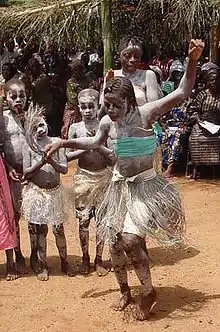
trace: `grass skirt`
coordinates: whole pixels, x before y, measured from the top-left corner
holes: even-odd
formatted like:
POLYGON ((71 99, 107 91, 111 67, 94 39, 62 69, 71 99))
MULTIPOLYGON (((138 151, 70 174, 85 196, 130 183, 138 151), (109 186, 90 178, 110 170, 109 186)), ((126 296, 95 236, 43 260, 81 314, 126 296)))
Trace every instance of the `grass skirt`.
POLYGON ((177 190, 162 177, 157 175, 149 179, 142 173, 131 182, 127 179, 111 182, 103 198, 99 209, 97 212, 97 229, 99 240, 106 238, 109 242, 113 244, 117 241, 117 237, 119 233, 123 232, 125 224, 125 219, 129 218, 142 234, 148 235, 160 244, 164 246, 168 246, 181 243, 185 228, 185 218, 180 196, 177 190))
POLYGON ((94 207, 96 208, 100 205, 100 201, 102 200, 105 193, 109 184, 109 182, 112 176, 112 172, 108 167, 102 170, 96 171, 91 171, 84 169, 78 167, 77 171, 74 176, 73 181, 73 192, 75 203, 75 207, 77 211, 77 215, 81 211, 80 213, 88 215, 94 207))
POLYGON ((23 215, 25 219, 28 223, 39 224, 51 224, 56 225, 64 223, 68 218, 68 213, 69 207, 68 200, 63 187, 61 184, 56 187, 52 189, 43 189, 34 184, 31 182, 24 186, 22 194, 23 196, 22 205, 22 209, 23 215))

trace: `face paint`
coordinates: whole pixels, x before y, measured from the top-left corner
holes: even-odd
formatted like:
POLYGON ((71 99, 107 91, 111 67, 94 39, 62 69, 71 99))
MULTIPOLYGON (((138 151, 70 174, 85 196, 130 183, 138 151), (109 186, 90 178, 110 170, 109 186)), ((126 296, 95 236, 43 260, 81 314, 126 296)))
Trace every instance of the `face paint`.
POLYGON ((21 86, 16 84, 12 84, 9 91, 6 94, 6 98, 9 108, 17 114, 19 114, 23 112, 27 99, 24 87, 21 86))
POLYGON ((79 98, 79 108, 83 119, 91 120, 96 118, 99 106, 98 108, 98 102, 94 96, 91 96, 87 95, 89 96, 84 96, 79 98))
POLYGON ((45 120, 42 118, 40 122, 39 122, 37 127, 36 130, 36 134, 37 138, 42 138, 48 135, 48 127, 45 120))
POLYGON ((142 52, 141 48, 138 46, 133 45, 131 44, 121 52, 120 57, 121 62, 123 70, 128 73, 132 74, 133 73, 137 70, 141 60, 142 52))
POLYGON ((127 99, 125 99, 121 97, 115 96, 112 94, 106 94, 105 97, 104 103, 107 110, 107 113, 112 121, 115 122, 122 120, 125 116, 127 109, 128 106, 127 99))

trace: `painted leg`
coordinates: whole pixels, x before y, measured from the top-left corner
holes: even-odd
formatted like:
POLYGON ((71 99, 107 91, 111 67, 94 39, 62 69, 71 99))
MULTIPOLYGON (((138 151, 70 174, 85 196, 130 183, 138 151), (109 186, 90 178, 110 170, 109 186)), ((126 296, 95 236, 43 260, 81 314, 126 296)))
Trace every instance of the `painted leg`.
POLYGON ((117 311, 121 311, 125 309, 131 301, 131 296, 130 289, 128 285, 127 271, 126 262, 125 252, 124 252, 122 240, 121 235, 119 235, 118 242, 114 245, 110 245, 110 252, 112 261, 112 265, 113 265, 116 278, 120 288, 120 292, 121 292, 119 300, 114 304, 113 304, 112 308, 117 311))
POLYGON ((19 228, 20 215, 16 213, 15 214, 15 221, 16 229, 17 243, 17 247, 13 250, 15 251, 16 263, 16 267, 19 274, 27 274, 28 272, 25 263, 25 259, 21 251, 20 240, 20 226, 19 228))
POLYGON ((59 254, 61 262, 61 268, 63 272, 67 275, 71 277, 75 274, 68 262, 67 255, 67 247, 66 238, 65 236, 63 224, 59 224, 57 225, 53 225, 53 233, 55 237, 56 244, 59 254))
POLYGON ((9 249, 5 251, 6 255, 7 263, 7 275, 6 280, 8 281, 12 281, 17 279, 18 277, 18 275, 14 261, 13 254, 13 249, 9 249))
POLYGON ((104 267, 103 264, 102 258, 104 247, 104 241, 100 242, 98 242, 97 236, 96 238, 96 257, 94 263, 95 268, 96 272, 99 277, 106 276, 109 272, 109 270, 104 267))
POLYGON ((143 240, 136 235, 132 234, 124 233, 123 236, 123 246, 125 251, 127 255, 130 259, 132 263, 135 270, 137 276, 141 284, 141 294, 139 302, 135 306, 133 314, 134 318, 138 320, 146 320, 148 317, 153 306, 154 306, 156 297, 156 293, 152 285, 152 283, 149 265, 149 260, 145 250, 143 248, 143 240))
MULTIPOLYGON (((105 244, 104 240, 100 242, 96 233, 96 257, 94 263, 95 268, 96 272, 99 277, 105 276, 109 273, 110 269, 105 268, 103 265, 102 257, 104 249, 104 244, 105 244)), ((93 214, 94 220, 96 216, 95 213, 95 208, 93 208, 93 214)))
POLYGON ((149 256, 148 250, 146 244, 145 238, 141 239, 141 245, 143 249, 146 253, 147 256, 149 260, 149 264, 150 268, 154 267, 154 263, 152 261, 149 256))
POLYGON ((46 225, 37 225, 38 237, 38 257, 40 262, 40 266, 41 270, 40 271, 37 275, 37 279, 41 281, 46 281, 49 279, 48 272, 47 264, 46 260, 47 250, 47 241, 46 243, 48 231, 48 226, 46 225))
POLYGON ((89 230, 90 220, 90 216, 89 214, 88 218, 85 218, 79 214, 77 210, 77 217, 79 221, 79 233, 80 243, 82 251, 83 256, 82 258, 82 262, 81 273, 85 275, 89 274, 90 268, 90 264, 89 247, 89 230))
POLYGON ((31 250, 30 262, 30 266, 33 271, 35 274, 39 273, 41 269, 40 264, 38 257, 38 225, 29 223, 28 228, 30 238, 31 250))

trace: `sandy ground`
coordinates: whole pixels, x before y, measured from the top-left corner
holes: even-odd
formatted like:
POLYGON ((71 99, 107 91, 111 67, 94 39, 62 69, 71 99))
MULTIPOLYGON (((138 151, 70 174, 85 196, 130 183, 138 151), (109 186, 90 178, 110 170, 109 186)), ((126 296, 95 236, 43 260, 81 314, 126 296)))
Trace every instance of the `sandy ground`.
MULTIPOLYGON (((195 183, 190 183, 183 179, 177 179, 184 200, 187 216, 187 233, 193 247, 185 251, 167 251, 149 242, 150 248, 149 252, 154 265, 152 269, 153 280, 158 294, 158 302, 148 322, 138 323, 131 321, 128 313, 115 313, 109 307, 119 294, 113 272, 101 279, 93 272, 89 277, 77 276, 71 279, 60 273, 59 261, 53 237, 50 230, 48 238, 48 262, 52 270, 49 282, 39 282, 32 273, 13 282, 5 282, 5 260, 4 253, 0 252, 0 332, 64 332, 93 332, 108 332, 112 331, 129 332, 141 332, 146 331, 157 332, 161 331, 178 332, 211 332, 220 330, 220 270, 219 266, 220 238, 220 203, 220 186, 218 181, 202 181, 195 183)), ((66 227, 70 263, 75 266, 80 264, 80 250, 74 217, 66 227)), ((30 250, 26 224, 22 221, 22 245, 25 256, 29 257, 30 250)), ((138 290, 138 282, 133 271, 129 271, 129 278, 132 291, 136 294, 138 290)), ((91 233, 91 256, 94 257, 94 231, 91 233)), ((71 185, 71 176, 69 173, 64 180, 66 185, 71 185)), ((106 259, 108 252, 106 247, 106 259)))

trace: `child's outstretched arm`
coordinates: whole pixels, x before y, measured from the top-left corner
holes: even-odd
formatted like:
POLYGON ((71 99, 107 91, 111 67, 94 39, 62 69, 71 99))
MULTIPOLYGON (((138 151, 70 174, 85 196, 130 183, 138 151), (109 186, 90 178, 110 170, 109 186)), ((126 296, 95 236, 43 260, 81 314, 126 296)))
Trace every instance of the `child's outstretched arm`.
POLYGON ((48 144, 45 148, 45 153, 47 154, 47 158, 48 158, 56 151, 60 148, 63 147, 65 148, 76 149, 91 150, 99 148, 102 144, 104 142, 105 142, 108 137, 108 133, 110 128, 110 121, 109 123, 108 117, 103 117, 99 125, 99 129, 94 137, 82 137, 69 140, 61 140, 58 142, 54 144, 48 144))

